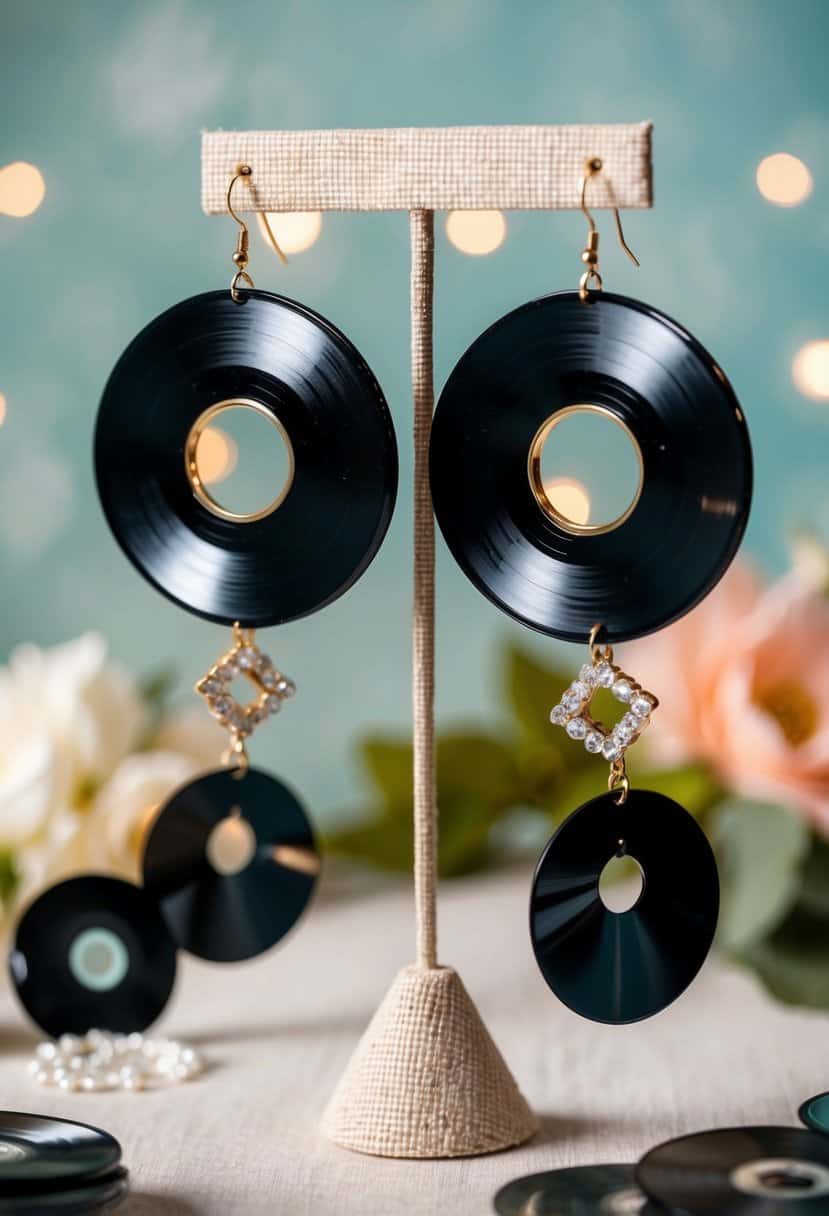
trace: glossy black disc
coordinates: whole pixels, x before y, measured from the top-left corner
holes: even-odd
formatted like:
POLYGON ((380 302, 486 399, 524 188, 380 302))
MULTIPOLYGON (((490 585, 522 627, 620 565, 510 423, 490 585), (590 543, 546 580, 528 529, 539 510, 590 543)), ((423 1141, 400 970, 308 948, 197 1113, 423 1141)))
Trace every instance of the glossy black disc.
POLYGON ((621 807, 610 792, 587 802, 567 818, 547 844, 536 869, 530 901, 530 931, 534 952, 543 977, 554 993, 576 1013, 596 1021, 617 1024, 635 1022, 660 1012, 685 990, 702 966, 713 940, 719 910, 719 884, 715 859, 705 834, 693 818, 673 800, 652 791, 632 789, 621 807), (622 852, 638 861, 643 875, 642 893, 633 907, 622 913, 610 911, 599 896, 599 878, 607 862, 622 852))
POLYGON ((822 1134, 829 1135, 829 1092, 824 1092, 806 1100, 799 1108, 798 1115, 802 1123, 811 1130, 822 1134))
POLYGON ((92 1027, 122 1033, 142 1031, 159 1017, 169 998, 176 975, 176 948, 156 904, 143 890, 133 884, 106 876, 90 875, 69 879, 46 890, 26 910, 18 926, 9 961, 12 979, 20 1000, 31 1017, 47 1034, 57 1037, 63 1033, 84 1034, 92 1027))
POLYGON ((609 1216, 655 1216, 665 1210, 650 1203, 635 1181, 633 1166, 615 1164, 576 1167, 545 1171, 511 1181, 499 1190, 495 1197, 495 1208, 499 1216, 609 1216))
POLYGON ((711 590, 733 559, 748 519, 752 480, 750 444, 743 414, 725 375, 700 344, 676 323, 644 303, 605 293, 583 302, 575 292, 564 292, 536 300, 506 315, 479 337, 457 363, 439 399, 431 435, 431 485, 436 515, 444 537, 457 562, 480 591, 504 611, 531 628, 568 641, 585 641, 594 623, 601 622, 611 643, 656 631, 691 609, 711 590), (557 412, 584 402, 609 412, 626 425, 641 450, 644 486, 635 508, 623 524, 606 533, 573 535, 548 517, 534 496, 528 474, 528 454, 539 428, 557 412))
POLYGON ((93 1126, 53 1117, 18 1112, 2 1111, 0 1115, 0 1195, 29 1186, 70 1185, 82 1179, 88 1180, 111 1171, 121 1160, 121 1148, 117 1140, 108 1133, 93 1126))
POLYGON ((670 1208, 679 1204, 693 1216, 804 1216, 829 1213, 829 1139, 799 1128, 761 1126, 708 1131, 680 1137, 654 1148, 644 1156, 634 1171, 639 1184, 652 1199, 670 1208))
POLYGON ((391 419, 383 394, 366 363, 345 336, 317 314, 292 301, 260 291, 244 292, 244 303, 236 304, 224 290, 192 297, 163 313, 133 340, 111 374, 100 405, 95 438, 95 466, 99 494, 108 523, 127 556, 154 586, 186 609, 214 621, 264 627, 302 617, 337 599, 364 573, 381 544, 393 511, 397 481, 397 454, 391 419), (197 500, 185 469, 185 451, 190 430, 208 407, 240 398, 255 402, 277 418, 289 436, 295 463, 293 481, 282 504, 265 518, 247 523, 220 518, 197 500))
POLYGON ((96 1178, 77 1182, 70 1186, 50 1185, 37 1190, 27 1188, 16 1193, 12 1192, 0 1194, 0 1216, 7 1213, 20 1216, 24 1213, 38 1214, 38 1216, 81 1216, 86 1213, 112 1211, 126 1198, 129 1190, 128 1171, 119 1166, 96 1178))
POLYGON ((319 859, 309 821, 300 803, 284 785, 266 773, 251 768, 241 780, 224 768, 200 778, 177 791, 159 813, 147 840, 143 864, 145 888, 158 901, 172 935, 181 947, 210 961, 233 962, 256 956, 278 942, 296 923, 312 895, 319 868, 319 859))

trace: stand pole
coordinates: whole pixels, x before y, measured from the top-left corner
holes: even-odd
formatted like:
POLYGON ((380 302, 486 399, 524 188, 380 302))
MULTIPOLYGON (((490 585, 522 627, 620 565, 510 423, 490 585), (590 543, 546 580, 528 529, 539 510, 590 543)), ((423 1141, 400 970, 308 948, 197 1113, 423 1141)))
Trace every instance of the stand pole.
POLYGON ((434 733, 435 609, 435 552, 434 523, 429 481, 429 443, 433 409, 434 212, 416 209, 410 213, 411 255, 411 363, 414 426, 413 625, 413 700, 414 870, 418 965, 426 970, 437 967, 436 889, 437 885, 437 809, 434 733))

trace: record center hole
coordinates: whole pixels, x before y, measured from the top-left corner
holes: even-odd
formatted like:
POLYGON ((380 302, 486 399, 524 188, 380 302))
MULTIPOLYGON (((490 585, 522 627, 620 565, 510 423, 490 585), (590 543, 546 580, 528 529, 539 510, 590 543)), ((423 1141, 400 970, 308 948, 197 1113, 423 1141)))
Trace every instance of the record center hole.
POLYGON ((542 511, 564 530, 574 534, 604 533, 619 527, 631 514, 640 497, 643 481, 643 464, 639 445, 625 422, 608 408, 590 404, 575 404, 555 412, 541 426, 533 439, 528 456, 528 475, 531 489, 542 511))
POLYGON ((238 522, 252 522, 267 516, 280 506, 290 490, 294 475, 294 456, 290 439, 282 424, 267 406, 251 399, 238 398, 220 402, 204 411, 192 426, 186 442, 185 469, 195 496, 212 514, 238 522))
POLYGON ((69 969, 75 980, 86 989, 100 992, 112 990, 120 984, 129 970, 130 961, 128 948, 117 934, 103 927, 93 927, 82 931, 74 939, 69 947, 68 958, 69 969))
POLYGON ((257 839, 252 825, 234 807, 234 812, 217 823, 210 832, 205 848, 207 860, 215 872, 222 876, 231 876, 242 872, 252 861, 257 849, 257 839))
POLYGON ((599 877, 599 896, 606 909, 611 912, 621 914, 630 910, 638 903, 644 889, 644 872, 636 859, 626 854, 613 856, 603 868, 599 877))
POLYGON ((811 1190, 815 1185, 815 1179, 809 1175, 800 1171, 795 1167, 786 1167, 759 1173, 759 1178, 763 1185, 771 1190, 786 1189, 811 1190))

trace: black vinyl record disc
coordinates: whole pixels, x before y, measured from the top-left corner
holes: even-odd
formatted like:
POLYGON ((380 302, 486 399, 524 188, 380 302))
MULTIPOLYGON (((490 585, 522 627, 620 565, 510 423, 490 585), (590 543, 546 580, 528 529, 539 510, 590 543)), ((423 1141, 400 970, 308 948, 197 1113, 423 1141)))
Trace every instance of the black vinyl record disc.
POLYGON ((631 1023, 654 1015, 675 1000, 693 980, 707 956, 716 928, 719 906, 719 883, 715 859, 705 834, 693 818, 673 800, 653 791, 631 789, 624 804, 617 806, 614 793, 606 793, 584 804, 569 816, 550 839, 537 865, 530 899, 530 934, 535 955, 544 979, 561 1001, 582 1016, 602 1023, 631 1023), (607 909, 599 893, 599 878, 607 862, 622 852, 636 860, 642 872, 642 890, 637 902, 621 914, 607 909))
POLYGON ((802 1123, 811 1130, 822 1134, 829 1135, 829 1092, 824 1092, 806 1100, 799 1108, 798 1115, 802 1123))
POLYGON ((665 1211, 651 1203, 636 1183, 632 1166, 615 1164, 575 1167, 541 1172, 511 1181, 495 1195, 495 1208, 499 1216, 657 1216, 665 1211))
POLYGON ((64 1033, 84 1034, 92 1027, 119 1033, 142 1031, 159 1017, 169 998, 176 974, 176 948, 156 904, 141 888, 109 876, 89 875, 69 879, 46 890, 27 908, 18 926, 9 961, 12 980, 22 1004, 35 1022, 49 1035, 56 1037, 64 1033))
POLYGON ((178 790, 161 810, 148 836, 143 860, 144 884, 151 897, 158 901, 173 937, 182 948, 217 963, 239 961, 262 953, 282 938, 298 920, 312 895, 319 869, 319 859, 309 821, 300 803, 284 785, 266 773, 252 768, 240 779, 227 769, 211 772, 178 790))
POLYGON ((437 520, 454 558, 478 589, 501 609, 531 628, 564 640, 584 642, 595 622, 603 623, 606 640, 613 643, 655 631, 689 611, 712 589, 734 557, 748 518, 753 468, 744 414, 720 368, 695 339, 668 317, 641 302, 603 292, 583 302, 576 292, 562 292, 531 302, 503 317, 479 337, 456 364, 436 408, 431 443, 431 486, 437 520), (632 512, 610 531, 574 534, 544 510, 530 482, 529 452, 547 422, 570 408, 583 406, 611 416, 627 430, 641 456, 642 488, 632 512))
POLYGON ((67 1187, 49 1187, 39 1191, 30 1190, 0 1195, 0 1216, 27 1213, 39 1216, 81 1216, 85 1213, 115 1210, 127 1196, 129 1190, 128 1173, 126 1169, 118 1167, 97 1178, 83 1181, 67 1187))
POLYGON ((799 1216, 829 1212, 829 1139, 802 1129, 764 1126, 715 1130, 681 1137, 655 1147, 640 1161, 635 1172, 638 1183, 651 1198, 669 1207, 680 1204, 692 1216, 799 1216))
POLYGON ((59 1118, 19 1112, 1 1111, 0 1116, 0 1196, 28 1187, 41 1188, 54 1185, 68 1185, 109 1173, 121 1160, 121 1147, 117 1140, 107 1132, 89 1125, 59 1118))
POLYGON ((240 305, 224 290, 198 295, 164 312, 133 340, 111 374, 100 405, 95 440, 95 470, 103 510, 116 539, 140 572, 166 596, 197 615, 228 625, 238 620, 248 627, 273 625, 305 616, 341 596, 366 569, 381 544, 393 510, 397 481, 397 454, 391 419, 381 390, 363 359, 344 335, 312 311, 288 299, 260 291, 244 291, 240 305), (197 498, 187 474, 188 439, 206 411, 220 404, 241 401, 278 420, 293 448, 293 478, 283 502, 263 518, 243 522, 218 516, 197 498))

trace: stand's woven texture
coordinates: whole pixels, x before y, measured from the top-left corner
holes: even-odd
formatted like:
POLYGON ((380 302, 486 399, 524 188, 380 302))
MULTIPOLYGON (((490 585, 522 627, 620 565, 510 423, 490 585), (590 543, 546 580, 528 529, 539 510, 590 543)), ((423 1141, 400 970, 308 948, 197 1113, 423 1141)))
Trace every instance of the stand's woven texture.
POLYGON ((242 162, 251 166, 247 195, 240 190, 233 203, 241 210, 408 210, 411 214, 412 385, 414 416, 414 575, 413 598, 414 818, 417 966, 401 971, 362 1038, 325 1112, 322 1128, 336 1143, 361 1152, 394 1157, 428 1158, 473 1155, 517 1145, 531 1136, 538 1126, 455 970, 438 966, 436 914, 438 817, 434 741, 434 525, 428 475, 428 454, 433 404, 434 211, 445 209, 556 209, 577 207, 585 158, 601 157, 604 169, 595 177, 590 206, 646 207, 651 205, 651 125, 646 123, 602 126, 485 127, 287 132, 205 133, 202 144, 202 203, 208 214, 225 213, 228 184, 242 162))
POLYGON ((202 207, 209 214, 225 214, 227 185, 239 162, 253 167, 249 199, 241 189, 233 196, 236 210, 336 210, 565 209, 579 206, 579 181, 586 156, 601 156, 605 168, 591 182, 591 207, 645 208, 651 205, 651 123, 601 125, 458 127, 361 130, 206 132, 202 142, 202 207))

